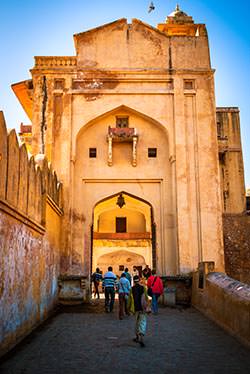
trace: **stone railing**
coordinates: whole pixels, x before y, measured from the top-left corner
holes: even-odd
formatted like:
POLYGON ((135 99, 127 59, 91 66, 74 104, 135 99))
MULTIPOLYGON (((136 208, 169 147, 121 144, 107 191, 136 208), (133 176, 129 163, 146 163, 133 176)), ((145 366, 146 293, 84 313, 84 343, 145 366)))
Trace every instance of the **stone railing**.
POLYGON ((77 60, 75 56, 35 56, 35 68, 41 68, 60 67, 69 67, 76 66, 77 62, 77 60))
POLYGON ((201 282, 199 282, 199 274, 197 271, 193 276, 192 303, 196 308, 239 340, 244 344, 250 347, 250 286, 241 282, 235 280, 222 273, 212 272, 204 276, 206 280, 201 288, 201 282))

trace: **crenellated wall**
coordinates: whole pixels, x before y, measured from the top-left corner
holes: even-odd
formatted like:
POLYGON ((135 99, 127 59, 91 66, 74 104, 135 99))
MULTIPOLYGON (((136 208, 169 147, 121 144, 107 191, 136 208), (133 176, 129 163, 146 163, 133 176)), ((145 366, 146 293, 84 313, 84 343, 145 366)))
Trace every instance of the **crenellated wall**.
POLYGON ((42 155, 29 158, 25 145, 19 146, 15 130, 7 131, 3 114, 0 111, 0 356, 4 354, 24 337, 35 327, 45 319, 53 309, 58 300, 58 291, 57 282, 60 270, 60 232, 62 211, 61 204, 61 186, 54 171, 42 155))

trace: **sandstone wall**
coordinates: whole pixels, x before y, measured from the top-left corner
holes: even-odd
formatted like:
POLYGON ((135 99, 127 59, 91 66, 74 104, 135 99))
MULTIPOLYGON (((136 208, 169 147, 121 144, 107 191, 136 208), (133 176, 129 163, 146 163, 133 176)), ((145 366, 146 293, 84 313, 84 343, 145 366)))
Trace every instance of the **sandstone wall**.
POLYGON ((250 216, 245 214, 224 215, 223 218, 224 242, 225 260, 225 270, 228 275, 233 278, 245 283, 250 284, 250 238, 249 234, 250 230, 250 216))
POLYGON ((210 273, 205 277, 204 288, 199 288, 200 284, 199 279, 199 274, 198 272, 194 274, 193 280, 192 299, 192 304, 204 314, 237 338, 243 343, 248 346, 250 346, 250 286, 230 278, 222 273, 210 273))
POLYGON ((40 160, 40 168, 35 162, 33 157, 29 158, 25 146, 19 147, 15 131, 7 133, 3 113, 0 111, 0 348, 0 356, 5 353, 47 317, 57 301, 57 281, 60 269, 59 241, 60 237, 60 218, 62 214, 60 207, 61 186, 58 184, 56 175, 48 164, 46 160, 40 160))

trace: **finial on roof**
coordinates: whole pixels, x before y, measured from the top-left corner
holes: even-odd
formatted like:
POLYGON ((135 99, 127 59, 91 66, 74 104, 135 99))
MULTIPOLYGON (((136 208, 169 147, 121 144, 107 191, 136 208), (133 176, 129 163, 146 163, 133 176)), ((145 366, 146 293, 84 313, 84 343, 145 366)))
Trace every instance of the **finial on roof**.
POLYGON ((188 16, 186 13, 181 10, 179 5, 177 2, 175 10, 171 13, 169 15, 166 20, 167 23, 174 23, 181 24, 190 23, 194 23, 192 19, 192 17, 188 16))

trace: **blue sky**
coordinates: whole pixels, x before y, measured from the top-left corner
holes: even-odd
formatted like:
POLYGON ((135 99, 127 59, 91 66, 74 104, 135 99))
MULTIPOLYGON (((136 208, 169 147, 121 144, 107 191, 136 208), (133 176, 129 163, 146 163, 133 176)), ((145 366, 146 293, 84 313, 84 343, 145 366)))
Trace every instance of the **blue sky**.
MULTIPOLYGON (((122 18, 137 18, 154 26, 164 21, 167 15, 175 8, 176 0, 155 0, 155 11, 148 15, 147 9, 150 1, 142 0, 127 0, 123 1, 103 0, 69 0, 45 0, 37 2, 33 0, 13 1, 1 1, 1 21, 0 25, 1 47, 0 69, 1 73, 0 86, 0 109, 4 111, 8 127, 18 129, 21 122, 30 123, 10 87, 10 84, 30 78, 29 70, 34 64, 33 55, 74 55, 73 34, 122 18)), ((250 105, 250 33, 249 28, 250 0, 243 0, 238 2, 234 0, 180 0, 179 4, 182 9, 194 18, 196 23, 206 23, 209 37, 212 67, 216 69, 215 79, 216 89, 216 106, 236 106, 240 107, 242 141, 244 160, 246 186, 250 188, 250 123, 249 119, 250 105)))

